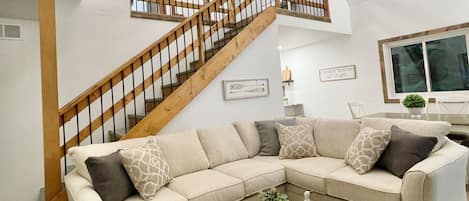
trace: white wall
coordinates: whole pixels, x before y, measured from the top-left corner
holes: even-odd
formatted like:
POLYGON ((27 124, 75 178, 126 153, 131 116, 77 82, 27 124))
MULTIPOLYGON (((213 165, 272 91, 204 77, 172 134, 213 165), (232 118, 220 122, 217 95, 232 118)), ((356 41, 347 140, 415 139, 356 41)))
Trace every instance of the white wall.
POLYGON ((132 57, 168 32, 171 28, 176 26, 178 23, 162 21, 148 20, 130 17, 130 5, 129 0, 82 0, 78 1, 72 0, 56 0, 57 20, 57 27, 59 78, 59 104, 63 105, 71 100, 115 69, 126 62, 132 57))
POLYGON ((34 21, 0 18, 0 23, 7 23, 18 24, 22 26, 23 40, 0 40, 0 93, 2 96, 0 107, 1 114, 0 119, 0 134, 1 138, 0 151, 2 158, 0 169, 0 200, 29 201, 33 201, 37 200, 39 194, 39 190, 43 185, 43 163, 42 134, 41 95, 39 43, 39 36, 38 23, 34 21))
POLYGON ((190 128, 198 128, 211 127, 229 123, 239 120, 258 120, 284 116, 282 101, 282 95, 280 83, 280 56, 278 51, 276 42, 278 37, 278 25, 275 23, 269 27, 252 43, 230 64, 226 68, 217 78, 213 81, 187 106, 161 131, 163 133, 190 128), (224 80, 253 79, 258 78, 268 78, 270 85, 270 95, 267 97, 239 100, 224 101, 223 97, 222 82, 224 80))
MULTIPOLYGON (((351 7, 352 29, 353 35, 333 39, 309 46, 287 51, 281 53, 282 66, 288 65, 292 69, 295 82, 292 88, 287 89, 291 103, 304 103, 306 115, 351 118, 345 102, 354 100, 364 102, 368 113, 391 111, 399 112, 403 110, 401 106, 396 104, 384 104, 381 81, 377 40, 381 39, 457 24, 469 21, 469 14, 467 10, 469 6, 469 1, 465 0, 442 1, 434 0, 372 0, 351 7), (352 80, 320 83, 318 75, 318 68, 339 66, 357 64, 357 80, 352 80)), ((435 111, 435 107, 431 104, 430 112, 435 111)))

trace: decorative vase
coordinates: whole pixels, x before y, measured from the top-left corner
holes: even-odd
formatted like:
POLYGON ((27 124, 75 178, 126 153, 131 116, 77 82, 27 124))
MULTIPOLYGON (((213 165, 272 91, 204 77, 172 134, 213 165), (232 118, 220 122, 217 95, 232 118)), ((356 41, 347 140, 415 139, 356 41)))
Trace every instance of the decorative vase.
POLYGON ((409 113, 411 118, 421 118, 423 113, 424 113, 424 108, 408 108, 409 113))

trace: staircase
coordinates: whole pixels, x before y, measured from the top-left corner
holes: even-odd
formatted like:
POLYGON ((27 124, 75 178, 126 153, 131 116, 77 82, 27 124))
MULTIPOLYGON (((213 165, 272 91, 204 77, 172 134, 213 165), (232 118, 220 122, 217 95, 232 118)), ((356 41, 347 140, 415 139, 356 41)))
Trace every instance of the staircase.
MULTIPOLYGON (((59 125, 61 145, 58 149, 60 158, 46 158, 44 162, 60 160, 63 156, 63 168, 54 166, 54 170, 46 169, 47 172, 58 171, 62 169, 65 174, 69 172, 67 156, 68 149, 85 144, 103 143, 108 141, 142 137, 155 134, 160 130, 186 106, 240 54, 259 35, 275 20, 279 1, 269 0, 213 0, 202 7, 190 17, 184 19, 180 24, 111 73, 78 96, 59 110, 59 125)), ((65 190, 53 198, 46 201, 66 199, 65 190)), ((61 184, 54 178, 45 178, 52 183, 61 184)))

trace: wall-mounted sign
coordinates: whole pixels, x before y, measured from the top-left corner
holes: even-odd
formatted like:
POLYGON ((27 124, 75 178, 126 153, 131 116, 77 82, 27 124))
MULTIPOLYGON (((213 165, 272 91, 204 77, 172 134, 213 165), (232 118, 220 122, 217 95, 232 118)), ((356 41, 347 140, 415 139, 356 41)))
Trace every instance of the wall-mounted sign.
POLYGON ((269 79, 251 79, 249 80, 235 80, 223 81, 223 85, 224 99, 228 100, 242 99, 269 96, 269 79))
POLYGON ((319 69, 319 77, 321 82, 325 82, 332 81, 341 80, 356 79, 356 69, 355 65, 350 65, 348 66, 344 66, 327 68, 323 68, 319 69))

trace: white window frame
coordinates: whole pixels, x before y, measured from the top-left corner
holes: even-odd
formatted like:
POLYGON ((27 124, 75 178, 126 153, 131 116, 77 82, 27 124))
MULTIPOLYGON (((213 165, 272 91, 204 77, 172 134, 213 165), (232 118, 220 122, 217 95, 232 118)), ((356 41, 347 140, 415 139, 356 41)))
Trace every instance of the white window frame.
MULTIPOLYGON (((427 53, 426 48, 426 43, 430 41, 438 40, 460 36, 466 36, 466 47, 469 54, 469 28, 456 30, 435 34, 392 42, 387 43, 383 44, 383 50, 385 69, 386 82, 388 98, 391 99, 398 99, 402 100, 407 95, 416 93, 421 95, 425 97, 452 97, 462 95, 469 96, 469 90, 451 91, 431 91, 431 84, 429 66, 427 53), (424 65, 426 80, 427 92, 398 93, 395 92, 395 86, 392 59, 391 48, 392 48, 410 45, 417 44, 422 44, 424 61, 424 65)), ((468 63, 469 61, 469 55, 468 57, 468 63)))

